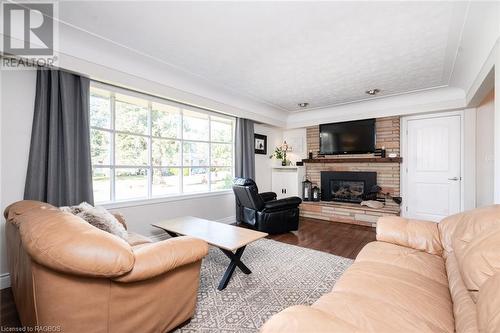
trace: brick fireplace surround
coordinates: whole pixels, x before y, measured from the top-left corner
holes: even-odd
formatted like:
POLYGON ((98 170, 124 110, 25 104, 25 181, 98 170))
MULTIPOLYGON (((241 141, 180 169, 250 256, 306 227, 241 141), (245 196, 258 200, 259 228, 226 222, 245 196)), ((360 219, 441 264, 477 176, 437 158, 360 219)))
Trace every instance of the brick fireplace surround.
MULTIPOLYGON (((390 199, 387 199, 385 207, 378 209, 374 209, 352 203, 332 202, 304 202, 300 207, 300 215, 306 217, 375 227, 377 219, 381 216, 390 215, 399 215, 400 211, 399 206, 390 199)), ((335 159, 344 159, 343 163, 305 163, 307 179, 320 187, 320 171, 370 171, 377 172, 377 184, 382 188, 382 193, 389 193, 393 196, 400 196, 400 162, 379 163, 371 162, 346 162, 345 159, 366 157, 373 158, 373 154, 328 156, 324 158, 335 159)), ((397 153, 400 157, 400 117, 395 117, 376 118, 376 148, 385 147, 387 153, 397 153)), ((312 151, 315 159, 319 148, 319 126, 307 127, 307 152, 312 151)))

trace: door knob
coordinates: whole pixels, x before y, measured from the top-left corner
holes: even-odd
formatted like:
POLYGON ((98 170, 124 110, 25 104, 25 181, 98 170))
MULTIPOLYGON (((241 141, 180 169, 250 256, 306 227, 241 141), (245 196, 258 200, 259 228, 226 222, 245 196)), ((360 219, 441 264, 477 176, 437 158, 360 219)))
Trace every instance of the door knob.
POLYGON ((455 181, 461 180, 461 177, 451 177, 453 178, 448 178, 448 180, 455 181))

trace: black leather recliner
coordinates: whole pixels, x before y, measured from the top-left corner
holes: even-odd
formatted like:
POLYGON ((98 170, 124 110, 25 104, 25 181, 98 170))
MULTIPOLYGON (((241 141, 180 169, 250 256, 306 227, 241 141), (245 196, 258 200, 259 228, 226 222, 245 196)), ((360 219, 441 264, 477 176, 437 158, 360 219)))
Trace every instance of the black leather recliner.
POLYGON ((257 230, 272 234, 286 233, 286 232, 298 230, 299 216, 299 206, 302 201, 299 197, 292 197, 276 200, 276 193, 270 192, 258 193, 258 189, 256 184, 252 179, 244 178, 235 178, 233 185, 233 189, 236 199, 236 218, 238 222, 246 224, 257 230))

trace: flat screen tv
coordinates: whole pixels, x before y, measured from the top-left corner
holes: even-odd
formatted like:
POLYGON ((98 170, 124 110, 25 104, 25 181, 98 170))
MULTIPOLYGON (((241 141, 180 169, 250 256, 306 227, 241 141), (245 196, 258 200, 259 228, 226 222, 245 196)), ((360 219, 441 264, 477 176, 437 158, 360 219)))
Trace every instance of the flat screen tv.
POLYGON ((344 122, 325 124, 320 125, 320 154, 329 155, 373 153, 375 150, 375 119, 367 119, 364 120, 344 122))

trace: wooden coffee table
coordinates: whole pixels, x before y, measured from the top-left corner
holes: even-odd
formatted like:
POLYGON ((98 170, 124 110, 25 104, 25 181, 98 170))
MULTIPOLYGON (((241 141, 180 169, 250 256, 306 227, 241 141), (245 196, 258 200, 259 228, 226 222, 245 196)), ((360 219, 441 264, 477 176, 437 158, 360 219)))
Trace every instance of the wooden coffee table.
POLYGON ((241 257, 247 245, 259 239, 266 237, 267 233, 257 231, 217 222, 189 216, 185 216, 164 221, 152 224, 152 226, 160 228, 167 232, 170 236, 175 237, 182 235, 195 237, 204 240, 209 244, 219 248, 230 260, 229 265, 224 274, 218 286, 218 290, 225 289, 237 266, 243 273, 247 274, 251 273, 250 269, 241 261, 241 257))

